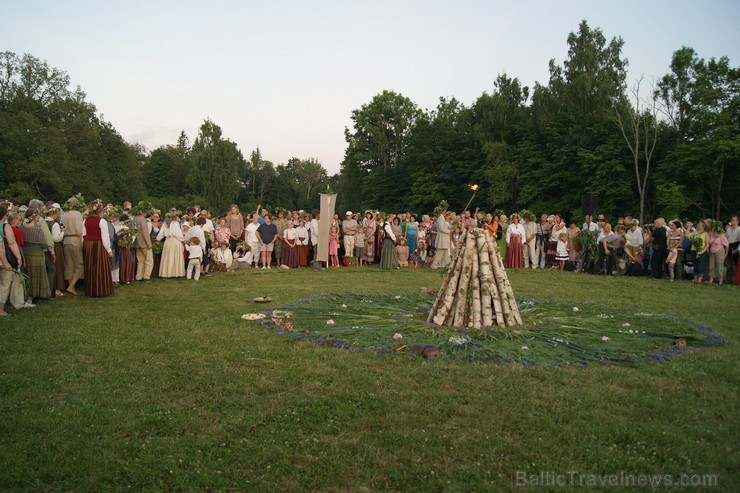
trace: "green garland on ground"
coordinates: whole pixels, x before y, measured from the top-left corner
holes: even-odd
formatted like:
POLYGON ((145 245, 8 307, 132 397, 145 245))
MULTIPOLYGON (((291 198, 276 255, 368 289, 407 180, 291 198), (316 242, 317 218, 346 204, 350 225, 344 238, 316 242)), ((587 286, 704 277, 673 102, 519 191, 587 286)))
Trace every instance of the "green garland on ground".
POLYGON ((519 303, 526 328, 469 330, 434 326, 425 322, 434 297, 427 289, 418 292, 398 291, 321 295, 260 312, 266 317, 260 321, 267 328, 294 338, 350 349, 417 354, 430 358, 441 357, 467 361, 549 366, 560 365, 586 365, 594 363, 636 365, 645 361, 659 361, 696 348, 724 343, 724 339, 700 324, 663 314, 621 311, 601 305, 574 305, 533 299, 522 299, 519 303))

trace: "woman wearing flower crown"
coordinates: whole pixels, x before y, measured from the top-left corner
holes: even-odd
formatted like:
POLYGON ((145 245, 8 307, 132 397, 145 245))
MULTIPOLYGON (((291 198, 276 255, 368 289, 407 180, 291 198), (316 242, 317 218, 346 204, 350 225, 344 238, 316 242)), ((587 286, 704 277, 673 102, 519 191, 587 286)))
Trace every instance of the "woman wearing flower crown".
POLYGON ((164 241, 161 260, 160 264, 159 277, 164 278, 185 277, 185 268, 183 260, 183 256, 184 248, 183 243, 184 239, 179 220, 181 212, 173 209, 166 214, 166 221, 162 226, 157 236, 157 241, 164 241))
POLYGON ((98 199, 89 204, 88 209, 89 213, 83 224, 83 250, 85 281, 85 294, 90 297, 105 297, 113 294, 113 285, 111 272, 110 259, 113 255, 108 224, 102 216, 104 209, 103 203, 98 199))

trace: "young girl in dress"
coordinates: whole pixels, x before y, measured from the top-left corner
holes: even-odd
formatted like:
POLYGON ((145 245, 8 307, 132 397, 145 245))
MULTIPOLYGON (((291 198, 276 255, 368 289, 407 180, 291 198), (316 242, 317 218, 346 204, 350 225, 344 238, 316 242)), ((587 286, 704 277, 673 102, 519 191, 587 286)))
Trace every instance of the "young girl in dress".
POLYGON ((339 268, 338 253, 338 229, 335 225, 330 228, 329 240, 329 244, 330 266, 333 268, 339 268))
POLYGON ((357 259, 359 267, 363 265, 365 256, 365 249, 366 239, 361 230, 355 236, 355 249, 354 254, 357 259))
POLYGON ((568 236, 565 232, 559 234, 556 250, 556 260, 558 261, 560 270, 563 272, 565 263, 569 259, 569 255, 568 236))
POLYGON ((396 247, 396 251, 398 259, 399 265, 401 267, 408 267, 409 252, 409 248, 406 244, 406 241, 404 237, 399 237, 399 243, 396 247))

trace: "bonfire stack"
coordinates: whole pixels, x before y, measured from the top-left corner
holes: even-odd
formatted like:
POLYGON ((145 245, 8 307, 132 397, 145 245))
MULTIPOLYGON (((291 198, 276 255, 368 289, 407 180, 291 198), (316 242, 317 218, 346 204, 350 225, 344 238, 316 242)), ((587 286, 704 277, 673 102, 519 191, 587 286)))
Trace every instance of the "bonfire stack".
POLYGON ((487 231, 475 228, 465 232, 433 305, 427 321, 436 325, 445 326, 477 328, 496 326, 503 327, 513 327, 522 324, 521 316, 499 252, 495 241, 487 231))

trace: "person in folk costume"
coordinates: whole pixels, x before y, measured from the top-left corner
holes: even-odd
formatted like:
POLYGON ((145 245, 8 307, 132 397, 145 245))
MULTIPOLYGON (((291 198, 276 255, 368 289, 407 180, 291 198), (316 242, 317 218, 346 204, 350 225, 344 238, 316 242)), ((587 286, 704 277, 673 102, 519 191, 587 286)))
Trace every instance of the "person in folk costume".
POLYGON ((395 245, 396 241, 396 237, 391 223, 386 221, 382 214, 379 218, 379 229, 383 238, 382 242, 380 262, 380 268, 385 270, 392 269, 399 269, 399 264, 395 245))
POLYGON ((446 269, 449 265, 451 261, 450 254, 450 234, 451 230, 446 218, 447 210, 447 203, 443 201, 435 208, 436 222, 436 231, 435 252, 433 261, 431 267, 433 269, 441 268, 446 269))
POLYGON ((511 223, 508 228, 506 233, 507 245, 507 254, 504 264, 506 268, 520 268, 524 267, 523 258, 523 246, 526 240, 526 232, 523 225, 519 223, 519 214, 511 214, 511 223))
POLYGON ((59 220, 59 215, 62 207, 57 203, 53 203, 46 211, 46 220, 54 242, 55 263, 55 268, 53 272, 49 270, 49 280, 53 295, 59 297, 64 295, 65 286, 64 271, 64 254, 63 249, 64 229, 59 220))
POLYGON ((47 273, 45 255, 53 246, 53 240, 50 247, 45 234, 45 221, 40 217, 41 211, 34 207, 26 209, 24 220, 21 227, 23 238, 23 257, 25 258, 26 272, 29 277, 28 299, 47 299, 51 297, 51 290, 47 273), (40 223, 44 223, 44 229, 40 223))
POLYGON ((295 229, 292 220, 286 221, 286 227, 284 233, 285 251, 283 264, 290 268, 294 268, 298 266, 297 249, 297 241, 295 229))
POLYGON ((9 302, 15 309, 35 307, 31 304, 26 305, 25 294, 18 275, 15 271, 19 271, 23 266, 23 259, 21 247, 18 242, 13 228, 13 224, 19 224, 23 220, 18 213, 7 213, 5 206, 0 206, 0 241, 0 252, 2 256, 0 270, 0 312, 4 309, 5 302, 9 302))
POLYGON ((362 223, 362 230, 366 239, 365 260, 369 263, 373 263, 375 260, 376 241, 375 243, 377 224, 374 217, 372 211, 367 211, 362 223))
POLYGON ((130 234, 130 225, 131 221, 130 217, 127 213, 123 213, 118 218, 118 223, 116 229, 119 245, 120 264, 119 279, 121 284, 129 284, 135 280, 135 273, 134 256, 131 250, 131 244, 132 238, 130 234))
POLYGON ((308 267, 309 242, 310 240, 308 231, 305 225, 305 219, 299 219, 299 228, 295 228, 296 242, 297 263, 299 267, 308 267))
POLYGON ((105 297, 113 294, 113 284, 111 272, 110 260, 113 256, 109 226, 107 221, 102 217, 104 213, 104 206, 101 200, 97 199, 88 205, 88 216, 83 223, 83 249, 85 280, 85 295, 91 297, 105 297))
POLYGON ((166 221, 162 226, 155 240, 164 242, 160 264, 159 278, 176 278, 185 276, 185 265, 183 259, 184 246, 183 243, 184 239, 179 219, 181 212, 173 209, 166 214, 166 221))
POLYGON ((84 199, 80 194, 69 198, 63 206, 64 211, 61 222, 64 226, 64 237, 63 241, 64 255, 64 276, 67 283, 66 291, 73 295, 77 295, 76 286, 77 282, 84 277, 84 264, 82 248, 83 246, 83 220, 82 211, 85 207, 85 203, 84 199))
POLYGON ((140 202, 131 210, 134 215, 133 220, 138 229, 136 235, 135 244, 137 261, 135 279, 137 281, 145 281, 150 279, 153 268, 154 261, 151 236, 152 228, 151 222, 147 219, 147 215, 152 212, 152 208, 151 204, 144 202, 140 202))
POLYGON ((114 286, 118 286, 120 282, 120 261, 121 259, 118 241, 118 234, 121 229, 121 226, 118 221, 118 214, 121 209, 115 205, 109 204, 104 209, 103 217, 107 222, 111 245, 111 249, 113 253, 110 260, 111 273, 114 286))
POLYGON ((155 209, 150 216, 148 223, 149 223, 151 232, 150 237, 152 243, 153 257, 153 264, 151 274, 151 279, 158 278, 159 274, 162 253, 160 248, 157 247, 158 253, 153 252, 155 251, 154 244, 157 243, 157 246, 162 245, 156 239, 163 225, 160 211, 155 209))

